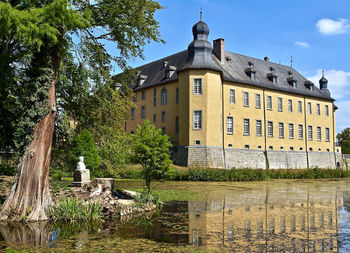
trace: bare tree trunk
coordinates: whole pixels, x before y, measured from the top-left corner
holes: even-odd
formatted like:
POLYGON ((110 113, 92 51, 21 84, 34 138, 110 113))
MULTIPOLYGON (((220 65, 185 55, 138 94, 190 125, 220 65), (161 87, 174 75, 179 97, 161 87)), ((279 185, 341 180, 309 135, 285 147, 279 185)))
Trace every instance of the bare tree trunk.
POLYGON ((19 176, 17 176, 15 182, 10 191, 8 197, 2 207, 0 214, 0 220, 23 220, 36 221, 48 219, 44 210, 52 203, 49 187, 49 171, 51 155, 52 142, 56 112, 56 91, 55 87, 58 77, 58 73, 59 61, 57 57, 53 57, 53 67, 55 76, 51 83, 48 96, 48 105, 51 109, 49 113, 42 119, 38 123, 34 128, 33 139, 27 148, 21 159, 19 166, 19 176))

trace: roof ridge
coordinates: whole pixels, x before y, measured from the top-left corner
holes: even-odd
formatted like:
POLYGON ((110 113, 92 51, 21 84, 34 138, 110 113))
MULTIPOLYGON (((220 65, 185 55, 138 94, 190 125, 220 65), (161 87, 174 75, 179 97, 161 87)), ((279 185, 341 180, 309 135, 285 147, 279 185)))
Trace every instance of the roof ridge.
POLYGON ((158 62, 166 59, 170 57, 172 57, 179 54, 184 53, 186 51, 187 53, 187 49, 183 50, 179 52, 172 54, 157 60, 151 61, 153 62, 146 63, 146 64, 135 67, 133 68, 136 69, 147 66, 147 65, 154 64, 156 62, 158 62))

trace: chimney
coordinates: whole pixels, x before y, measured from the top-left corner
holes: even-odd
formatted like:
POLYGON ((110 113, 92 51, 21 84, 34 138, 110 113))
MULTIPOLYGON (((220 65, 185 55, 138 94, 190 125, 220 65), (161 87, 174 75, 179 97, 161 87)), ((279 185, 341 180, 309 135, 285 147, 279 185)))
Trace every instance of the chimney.
POLYGON ((269 57, 265 56, 264 58, 264 62, 265 61, 269 62, 269 57))
POLYGON ((222 62, 224 61, 225 57, 225 42, 223 38, 220 38, 213 41, 213 43, 214 53, 218 59, 222 62))

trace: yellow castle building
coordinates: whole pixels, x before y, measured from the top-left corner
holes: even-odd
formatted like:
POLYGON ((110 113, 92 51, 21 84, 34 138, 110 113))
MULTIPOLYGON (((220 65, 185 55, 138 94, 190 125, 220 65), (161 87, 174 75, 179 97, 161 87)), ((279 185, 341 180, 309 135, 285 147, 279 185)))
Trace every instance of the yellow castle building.
POLYGON ((132 99, 135 105, 130 112, 130 117, 125 128, 132 134, 140 123, 147 119, 169 136, 174 146, 173 155, 174 163, 178 165, 219 168, 309 168, 313 167, 334 168, 342 163, 340 148, 335 146, 335 115, 336 107, 327 87, 328 81, 323 75, 318 87, 291 67, 270 62, 268 57, 262 60, 226 51, 224 39, 220 38, 213 41, 213 47, 208 40, 209 30, 208 25, 201 20, 192 27, 193 41, 189 44, 188 49, 136 68, 139 72, 136 84, 131 85, 135 95, 132 99))

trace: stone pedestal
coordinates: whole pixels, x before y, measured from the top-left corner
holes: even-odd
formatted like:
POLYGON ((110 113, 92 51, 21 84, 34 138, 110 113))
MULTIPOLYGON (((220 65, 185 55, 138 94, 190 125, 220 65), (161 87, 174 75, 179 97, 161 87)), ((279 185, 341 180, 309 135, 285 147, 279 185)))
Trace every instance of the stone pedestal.
POLYGON ((95 178, 93 181, 93 185, 95 186, 102 185, 103 192, 106 191, 108 191, 113 192, 114 188, 114 179, 112 178, 95 178))
POLYGON ((90 171, 87 169, 83 170, 75 170, 74 173, 74 182, 72 184, 73 186, 78 187, 82 187, 82 186, 90 183, 90 171))

